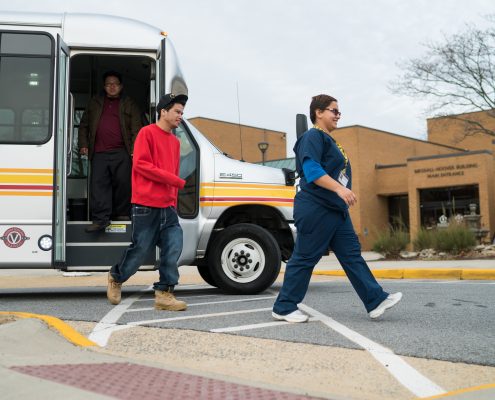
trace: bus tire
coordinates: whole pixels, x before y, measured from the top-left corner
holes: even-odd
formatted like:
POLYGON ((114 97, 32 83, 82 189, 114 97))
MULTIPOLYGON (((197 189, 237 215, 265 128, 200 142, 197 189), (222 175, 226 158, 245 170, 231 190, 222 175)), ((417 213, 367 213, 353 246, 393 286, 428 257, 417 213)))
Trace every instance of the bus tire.
POLYGON ((219 287, 218 286, 212 278, 209 266, 205 266, 197 266, 197 269, 199 274, 204 281, 208 284, 215 287, 219 287))
POLYGON ((279 273, 281 265, 281 254, 278 244, 272 235, 266 230, 258 225, 243 223, 230 226, 221 231, 215 239, 210 250, 209 265, 211 276, 221 290, 229 293, 244 294, 256 294, 262 292, 272 285, 279 273))

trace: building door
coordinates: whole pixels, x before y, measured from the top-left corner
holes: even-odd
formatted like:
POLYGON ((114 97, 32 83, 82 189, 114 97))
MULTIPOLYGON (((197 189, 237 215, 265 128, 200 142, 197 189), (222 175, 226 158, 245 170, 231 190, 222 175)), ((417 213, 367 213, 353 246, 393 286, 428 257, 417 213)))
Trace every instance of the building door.
POLYGON ((399 195, 397 196, 392 196, 388 197, 389 222, 390 226, 408 231, 410 226, 409 219, 409 212, 408 195, 399 195))

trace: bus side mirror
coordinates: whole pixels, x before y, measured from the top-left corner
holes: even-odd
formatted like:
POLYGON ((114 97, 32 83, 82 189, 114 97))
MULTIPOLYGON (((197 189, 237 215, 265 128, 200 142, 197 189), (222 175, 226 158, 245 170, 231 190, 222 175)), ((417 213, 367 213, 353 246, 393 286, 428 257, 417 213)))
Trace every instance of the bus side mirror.
POLYGON ((285 177, 286 186, 294 186, 296 178, 296 171, 286 168, 282 168, 283 173, 285 177))
POLYGON ((298 140, 308 129, 308 125, 307 118, 305 114, 297 114, 296 117, 296 136, 298 140))

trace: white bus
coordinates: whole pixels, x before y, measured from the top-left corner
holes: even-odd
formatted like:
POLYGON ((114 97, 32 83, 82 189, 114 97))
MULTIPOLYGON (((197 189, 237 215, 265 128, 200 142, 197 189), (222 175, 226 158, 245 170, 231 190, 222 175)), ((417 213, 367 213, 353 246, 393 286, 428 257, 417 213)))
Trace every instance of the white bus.
MULTIPOLYGON (((79 121, 90 98, 101 90, 101 76, 105 70, 118 70, 123 76, 125 90, 140 105, 145 123, 153 123, 156 117, 155 106, 160 96, 169 92, 187 94, 188 90, 173 46, 166 34, 159 29, 139 21, 106 15, 74 14, 0 13, 0 268, 53 268, 69 271, 106 271, 119 260, 124 249, 130 243, 130 222, 113 222, 104 232, 86 233, 85 228, 90 222, 89 209, 88 161, 80 156, 77 146, 77 133, 79 121)), ((293 248, 295 233, 292 219, 294 188, 291 172, 233 160, 223 154, 189 123, 185 121, 175 132, 181 143, 181 177, 186 180, 186 187, 180 191, 178 210, 184 233, 184 246, 179 265, 197 265, 201 275, 207 282, 228 292, 257 293, 269 287, 277 277, 282 261, 288 259, 293 248)), ((159 252, 154 249, 142 270, 156 269, 159 252)))

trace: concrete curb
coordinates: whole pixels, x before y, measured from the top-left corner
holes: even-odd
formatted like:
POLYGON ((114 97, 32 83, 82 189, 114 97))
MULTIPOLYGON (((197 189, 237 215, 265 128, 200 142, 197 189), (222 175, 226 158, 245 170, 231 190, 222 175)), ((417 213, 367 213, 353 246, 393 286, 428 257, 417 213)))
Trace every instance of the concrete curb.
MULTIPOLYGON (((447 279, 470 280, 495 280, 495 269, 457 269, 435 268, 421 268, 417 269, 375 269, 371 271, 376 278, 391 279, 447 279)), ((314 275, 339 276, 347 276, 343 270, 318 270, 313 272, 314 275)))
POLYGON ((55 317, 47 315, 34 314, 30 313, 22 312, 0 312, 0 315, 11 315, 20 318, 33 318, 41 320, 49 326, 54 329, 62 336, 69 341, 75 345, 83 347, 98 346, 97 344, 83 336, 73 328, 61 320, 55 317))

